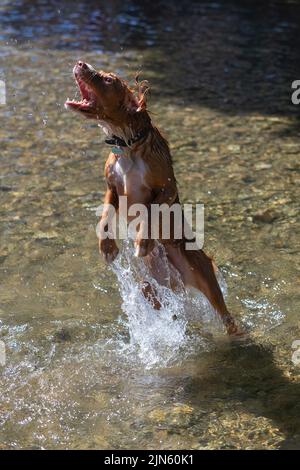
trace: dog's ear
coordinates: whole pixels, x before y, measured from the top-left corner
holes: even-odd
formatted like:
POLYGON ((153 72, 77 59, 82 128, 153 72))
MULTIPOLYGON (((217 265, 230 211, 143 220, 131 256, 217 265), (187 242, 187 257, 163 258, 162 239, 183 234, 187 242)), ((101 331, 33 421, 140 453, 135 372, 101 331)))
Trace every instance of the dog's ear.
POLYGON ((142 111, 146 109, 146 96, 148 93, 150 89, 148 85, 147 84, 144 90, 143 90, 139 96, 138 101, 139 107, 138 105, 137 112, 138 112, 142 111))
POLYGON ((149 92, 150 88, 148 81, 146 80, 139 82, 139 74, 141 73, 138 73, 135 78, 135 83, 137 91, 138 108, 136 110, 137 113, 146 109, 146 96, 149 92))

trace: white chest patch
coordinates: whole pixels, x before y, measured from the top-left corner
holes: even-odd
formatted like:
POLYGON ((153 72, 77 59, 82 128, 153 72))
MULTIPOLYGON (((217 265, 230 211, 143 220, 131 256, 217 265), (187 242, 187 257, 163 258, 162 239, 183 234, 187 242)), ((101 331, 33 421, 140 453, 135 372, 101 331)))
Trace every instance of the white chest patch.
POLYGON ((144 184, 145 175, 147 169, 144 161, 140 158, 136 161, 134 161, 130 158, 126 156, 120 156, 117 161, 115 165, 115 171, 119 179, 121 179, 124 187, 124 192, 127 193, 129 188, 127 187, 131 184, 135 186, 144 184))
POLYGON ((117 160, 115 167, 118 175, 123 177, 131 170, 134 165, 134 163, 130 158, 126 157, 120 156, 117 160))

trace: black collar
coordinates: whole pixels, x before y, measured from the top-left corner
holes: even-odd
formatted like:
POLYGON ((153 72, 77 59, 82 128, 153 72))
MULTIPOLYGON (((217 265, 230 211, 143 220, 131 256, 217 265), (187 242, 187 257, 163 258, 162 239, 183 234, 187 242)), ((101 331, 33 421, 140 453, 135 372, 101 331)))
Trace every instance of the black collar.
POLYGON ((105 143, 109 145, 120 147, 129 147, 140 140, 148 135, 150 129, 149 127, 144 129, 138 133, 132 138, 127 141, 127 142, 123 139, 115 135, 111 136, 113 137, 105 140, 105 143))

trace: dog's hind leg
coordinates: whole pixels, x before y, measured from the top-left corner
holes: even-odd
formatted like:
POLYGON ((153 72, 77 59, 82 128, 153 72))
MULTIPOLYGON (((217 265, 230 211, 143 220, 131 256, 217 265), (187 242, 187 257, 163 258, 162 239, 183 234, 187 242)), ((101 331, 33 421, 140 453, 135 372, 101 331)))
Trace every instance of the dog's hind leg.
POLYGON ((160 310, 161 306, 161 304, 157 298, 156 291, 149 281, 144 281, 142 284, 142 291, 144 295, 144 296, 149 302, 155 310, 160 310))
POLYGON ((201 250, 186 250, 183 242, 179 247, 167 247, 168 256, 170 260, 181 274, 184 284, 195 288, 201 291, 206 297, 219 314, 229 335, 239 335, 241 333, 232 316, 228 310, 225 303, 224 298, 215 274, 216 267, 210 258, 201 250))
POLYGON ((158 298, 157 291, 155 285, 158 285, 166 287, 176 292, 184 288, 182 283, 180 274, 168 260, 165 249, 162 245, 156 245, 152 251, 146 256, 143 259, 151 279, 142 279, 142 291, 145 297, 157 311, 161 308, 161 304, 158 298))
POLYGON ((213 307, 215 308, 221 317, 228 334, 233 335, 240 335, 241 333, 232 316, 228 310, 224 300, 224 298, 215 274, 215 267, 212 261, 202 250, 197 250, 199 251, 191 252, 185 251, 185 253, 191 269, 193 271, 194 287, 198 288, 208 299, 213 307))

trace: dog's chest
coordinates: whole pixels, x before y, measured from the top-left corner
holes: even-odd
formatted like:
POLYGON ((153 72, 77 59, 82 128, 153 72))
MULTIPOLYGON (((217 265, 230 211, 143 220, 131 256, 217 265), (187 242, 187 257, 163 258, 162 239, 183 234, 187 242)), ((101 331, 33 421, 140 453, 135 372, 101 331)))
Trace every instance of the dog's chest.
POLYGON ((136 196, 147 187, 146 180, 147 167, 145 163, 141 158, 134 160, 126 156, 118 156, 113 168, 113 173, 116 185, 119 189, 119 193, 130 196, 136 196))

